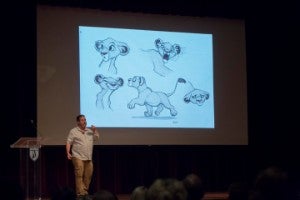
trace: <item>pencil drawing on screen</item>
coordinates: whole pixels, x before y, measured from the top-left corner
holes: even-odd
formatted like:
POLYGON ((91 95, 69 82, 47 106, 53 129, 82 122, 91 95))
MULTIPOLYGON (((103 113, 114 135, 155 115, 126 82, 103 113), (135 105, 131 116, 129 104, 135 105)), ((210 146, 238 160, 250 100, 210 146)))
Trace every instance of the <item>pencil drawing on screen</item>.
POLYGON ((173 59, 181 53, 181 47, 177 44, 172 44, 169 42, 165 42, 161 39, 159 38, 155 40, 155 49, 152 49, 142 50, 148 53, 153 64, 153 68, 154 72, 155 72, 161 76, 165 77, 173 71, 168 67, 165 64, 171 59, 173 59))
POLYGON ((147 86, 145 78, 142 76, 135 76, 133 77, 128 79, 128 86, 131 87, 135 88, 138 92, 138 97, 135 98, 131 100, 128 104, 128 108, 130 109, 134 109, 135 105, 144 106, 146 107, 146 112, 145 110, 144 114, 147 118, 153 115, 153 110, 156 106, 155 115, 159 116, 163 109, 168 109, 170 113, 171 116, 176 116, 177 112, 175 108, 170 102, 169 97, 175 93, 177 86, 177 84, 182 82, 185 80, 183 79, 178 79, 174 89, 171 93, 167 93, 159 91, 154 91, 149 87, 147 86))
POLYGON ((119 89, 123 84, 124 82, 122 78, 118 77, 119 78, 105 77, 105 76, 101 74, 97 74, 94 80, 96 84, 100 86, 100 91, 97 93, 96 98, 96 107, 102 110, 105 109, 111 109, 111 97, 112 93, 119 89))
POLYGON ((121 55, 122 56, 124 56, 128 54, 129 52, 129 47, 126 43, 118 41, 112 38, 107 38, 103 40, 97 40, 95 43, 95 48, 100 54, 102 60, 101 61, 99 65, 100 68, 103 62, 109 62, 109 66, 108 71, 114 74, 117 74, 118 71, 115 63, 117 58, 121 55))
POLYGON ((97 27, 80 27, 80 112, 85 113, 96 125, 104 127, 186 127, 190 128, 205 127, 214 127, 214 117, 212 45, 212 34, 206 34, 173 32, 97 27))

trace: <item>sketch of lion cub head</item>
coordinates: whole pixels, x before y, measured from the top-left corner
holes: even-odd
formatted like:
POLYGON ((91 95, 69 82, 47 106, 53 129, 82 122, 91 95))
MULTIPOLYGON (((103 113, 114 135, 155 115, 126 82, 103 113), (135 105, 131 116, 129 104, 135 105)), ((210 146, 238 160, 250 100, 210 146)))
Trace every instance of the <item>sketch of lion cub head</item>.
POLYGON ((180 54, 181 50, 181 47, 177 44, 172 44, 168 42, 165 42, 161 39, 159 38, 155 40, 155 45, 164 62, 166 62, 173 58, 174 57, 180 54))
POLYGON ((209 92, 200 89, 194 88, 194 87, 192 83, 188 81, 185 81, 185 83, 189 85, 190 91, 186 94, 185 94, 184 98, 184 102, 187 103, 191 103, 195 104, 199 106, 202 106, 209 98, 209 92))
POLYGON ((115 62, 117 58, 119 55, 124 56, 128 54, 129 52, 129 46, 125 43, 117 41, 111 38, 106 38, 108 39, 101 40, 97 40, 95 43, 95 49, 99 52, 102 59, 99 65, 100 68, 103 62, 110 62, 109 66, 108 71, 114 74, 117 74, 117 69, 115 65, 115 62))

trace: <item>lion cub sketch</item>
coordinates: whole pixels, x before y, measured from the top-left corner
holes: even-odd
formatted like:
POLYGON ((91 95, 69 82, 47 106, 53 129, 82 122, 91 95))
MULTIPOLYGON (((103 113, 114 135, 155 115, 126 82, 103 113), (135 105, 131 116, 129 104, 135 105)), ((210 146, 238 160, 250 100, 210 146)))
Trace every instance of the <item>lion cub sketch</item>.
POLYGON ((95 50, 99 52, 102 59, 99 65, 100 68, 101 66, 103 64, 101 63, 110 61, 108 71, 114 74, 117 74, 117 68, 115 65, 116 60, 119 55, 124 56, 128 54, 129 52, 129 46, 125 43, 117 41, 111 38, 108 38, 104 40, 97 40, 95 43, 95 50))
POLYGON ((146 106, 146 110, 143 114, 147 117, 151 117, 153 114, 153 107, 158 107, 155 111, 155 116, 159 116, 163 109, 166 108, 170 110, 171 117, 172 116, 176 116, 177 112, 174 106, 170 103, 169 98, 170 96, 174 94, 178 83, 182 82, 182 80, 184 80, 179 78, 175 86, 175 88, 172 93, 167 94, 163 92, 158 92, 154 91, 146 85, 145 77, 141 76, 135 76, 133 77, 128 79, 128 86, 136 88, 138 91, 138 97, 137 97, 133 99, 128 103, 128 107, 129 109, 133 109, 134 108, 136 104, 142 106, 146 106))

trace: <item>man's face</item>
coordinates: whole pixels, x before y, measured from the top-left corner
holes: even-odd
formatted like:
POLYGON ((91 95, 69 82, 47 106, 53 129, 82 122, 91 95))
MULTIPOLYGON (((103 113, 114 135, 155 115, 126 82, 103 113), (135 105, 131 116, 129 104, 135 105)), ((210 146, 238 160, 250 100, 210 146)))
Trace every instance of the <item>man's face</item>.
POLYGON ((85 128, 87 124, 86 119, 83 115, 82 117, 80 117, 79 121, 77 123, 79 127, 84 128, 85 128))

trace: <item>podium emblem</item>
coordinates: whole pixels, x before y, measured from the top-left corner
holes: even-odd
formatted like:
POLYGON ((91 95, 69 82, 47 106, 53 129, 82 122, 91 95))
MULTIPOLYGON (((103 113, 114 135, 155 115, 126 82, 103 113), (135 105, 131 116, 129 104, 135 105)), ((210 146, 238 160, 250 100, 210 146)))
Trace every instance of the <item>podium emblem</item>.
POLYGON ((31 160, 36 161, 38 159, 39 155, 39 148, 37 147, 33 147, 28 150, 30 150, 29 153, 31 160))

